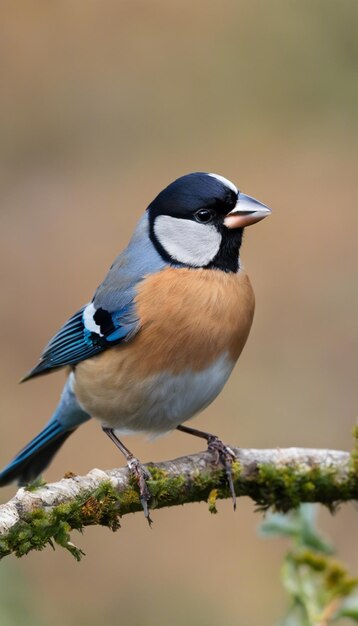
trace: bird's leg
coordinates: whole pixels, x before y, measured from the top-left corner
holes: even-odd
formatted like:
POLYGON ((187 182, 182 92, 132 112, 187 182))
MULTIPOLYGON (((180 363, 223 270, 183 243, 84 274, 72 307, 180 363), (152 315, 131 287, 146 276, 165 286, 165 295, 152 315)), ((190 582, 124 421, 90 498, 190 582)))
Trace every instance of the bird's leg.
POLYGON ((151 497, 146 481, 150 476, 146 469, 124 444, 118 439, 113 429, 103 426, 102 429, 105 434, 112 440, 124 456, 130 471, 135 478, 138 484, 140 493, 140 499, 145 516, 150 527, 153 521, 150 517, 148 507, 148 502, 150 501, 151 497))
POLYGON ((232 498, 234 511, 236 508, 236 496, 234 488, 232 473, 232 465, 236 457, 235 453, 219 439, 216 435, 181 425, 177 426, 177 430, 206 440, 208 445, 208 450, 213 453, 215 465, 221 461, 224 466, 229 487, 232 498))

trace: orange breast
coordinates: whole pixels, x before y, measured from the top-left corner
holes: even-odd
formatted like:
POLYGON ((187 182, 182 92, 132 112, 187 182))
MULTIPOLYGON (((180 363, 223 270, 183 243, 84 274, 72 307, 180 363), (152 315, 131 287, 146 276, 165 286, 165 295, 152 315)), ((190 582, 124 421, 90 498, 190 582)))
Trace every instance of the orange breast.
POLYGON ((237 359, 246 341, 251 326, 254 309, 254 295, 249 279, 245 273, 229 274, 216 270, 168 269, 146 279, 138 288, 137 306, 143 330, 133 347, 138 355, 146 355, 144 361, 139 365, 141 370, 149 366, 151 370, 179 372, 188 368, 194 371, 208 367, 222 352, 228 352, 233 360, 237 359))
POLYGON ((92 358, 78 364, 76 368, 76 392, 83 403, 88 393, 103 397, 129 388, 134 380, 143 379, 163 371, 177 374, 185 370, 199 371, 208 367, 225 352, 234 363, 241 353, 249 333, 254 313, 254 295, 248 276, 243 272, 228 274, 218 270, 186 269, 169 268, 148 277, 139 285, 136 303, 142 327, 132 341, 114 347, 92 358))

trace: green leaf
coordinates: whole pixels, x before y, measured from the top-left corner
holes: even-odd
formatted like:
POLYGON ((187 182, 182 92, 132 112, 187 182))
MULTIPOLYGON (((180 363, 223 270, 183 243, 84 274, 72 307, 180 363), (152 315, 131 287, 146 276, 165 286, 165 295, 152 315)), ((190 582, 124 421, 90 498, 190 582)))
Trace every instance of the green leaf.
POLYGON ((333 554, 334 550, 330 543, 325 539, 321 531, 317 530, 316 521, 318 509, 317 505, 307 504, 302 504, 299 509, 300 523, 301 528, 300 539, 301 545, 308 548, 313 549, 328 555, 333 554))
POLYGON ((358 596, 354 596, 348 598, 343 601, 339 609, 336 613, 334 617, 335 621, 341 618, 350 618, 358 623, 358 596))
POLYGON ((303 547, 315 550, 328 555, 333 553, 333 548, 316 527, 317 506, 310 504, 302 504, 298 510, 290 514, 274 513, 268 513, 265 520, 262 523, 259 530, 261 535, 265 537, 289 537, 295 540, 296 544, 303 547))
POLYGON ((286 615, 276 626, 311 626, 308 619, 305 611, 301 605, 296 602, 290 609, 286 615))
POLYGON ((301 587, 298 575, 297 574, 297 568, 295 563, 290 559, 286 558, 281 569, 281 574, 282 582, 285 588, 288 592, 294 598, 300 597, 301 591, 301 587))
POLYGON ((259 531, 262 536, 267 537, 278 537, 276 536, 296 537, 299 531, 299 529, 296 521, 289 515, 278 513, 268 513, 265 519, 260 526, 259 531))

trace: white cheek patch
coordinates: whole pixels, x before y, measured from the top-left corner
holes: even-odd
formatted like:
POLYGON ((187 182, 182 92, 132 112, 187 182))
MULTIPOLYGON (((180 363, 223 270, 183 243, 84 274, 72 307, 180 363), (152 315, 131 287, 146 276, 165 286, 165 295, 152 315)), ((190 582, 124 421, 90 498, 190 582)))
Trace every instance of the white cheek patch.
POLYGON ((83 316, 83 320, 85 327, 88 331, 96 333, 97 335, 104 336, 101 332, 100 326, 94 321, 93 317, 96 312, 96 308, 94 307, 93 303, 91 303, 87 305, 88 306, 84 309, 83 316))
POLYGON ((186 219, 176 218, 164 215, 160 215, 155 219, 154 226, 154 232, 159 242, 167 253, 175 260, 181 263, 196 267, 200 267, 205 266, 213 260, 218 252, 221 244, 221 235, 214 225, 202 224, 186 219))

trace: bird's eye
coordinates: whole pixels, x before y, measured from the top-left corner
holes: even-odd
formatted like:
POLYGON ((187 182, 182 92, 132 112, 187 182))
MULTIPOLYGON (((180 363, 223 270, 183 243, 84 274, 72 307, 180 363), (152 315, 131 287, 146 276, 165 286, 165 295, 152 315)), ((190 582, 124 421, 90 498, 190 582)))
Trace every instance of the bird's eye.
POLYGON ((207 209, 199 209, 195 214, 195 220, 201 223, 209 223, 213 218, 213 213, 211 210, 207 209))

